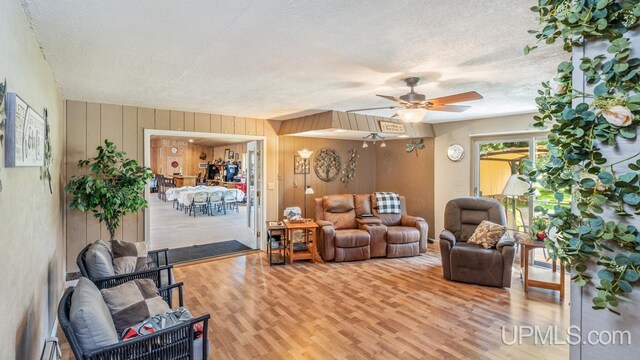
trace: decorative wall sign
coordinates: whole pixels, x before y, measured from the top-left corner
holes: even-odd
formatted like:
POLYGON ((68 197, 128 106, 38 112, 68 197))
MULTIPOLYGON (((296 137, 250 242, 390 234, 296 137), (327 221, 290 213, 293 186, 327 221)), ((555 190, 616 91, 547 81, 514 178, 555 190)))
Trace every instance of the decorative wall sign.
POLYGON ((179 164, 177 161, 172 161, 171 164, 172 168, 178 168, 179 164))
POLYGON ((315 156, 314 165, 314 170, 319 179, 326 182, 333 181, 337 176, 340 172, 341 168, 341 159, 334 149, 330 148, 323 148, 318 151, 315 156))
POLYGON ((208 167, 208 163, 199 163, 199 166, 197 166, 201 169, 206 169, 208 167))
POLYGON ((6 119, 6 131, 5 164, 8 167, 40 167, 44 165, 45 131, 46 124, 44 119, 35 110, 30 107, 14 93, 7 93, 5 98, 7 118, 6 119))
POLYGON ((397 134, 405 134, 406 132, 405 126, 403 123, 399 123, 380 120, 382 121, 379 121, 380 128, 382 133, 397 134))
POLYGON ((199 159, 204 161, 205 160, 207 159, 207 154, 205 152, 201 152, 200 157, 199 155, 199 159))
POLYGON ((406 146, 406 152, 409 153, 415 150, 416 152, 416 156, 418 156, 418 150, 424 149, 425 148, 424 139, 420 139, 418 140, 410 141, 406 146))
POLYGON ((357 160, 359 156, 356 149, 354 148, 349 150, 349 159, 340 173, 343 175, 340 179, 342 183, 347 184, 355 179, 357 164, 357 160))
POLYGON ((48 118, 48 112, 47 108, 44 108, 43 112, 45 123, 44 159, 44 163, 41 169, 40 179, 48 182, 49 189, 51 194, 53 193, 52 190, 51 179, 50 166, 52 158, 52 152, 50 138, 50 128, 48 118))
POLYGON ((294 155, 294 174, 310 174, 310 161, 305 162, 303 158, 299 155, 294 155))

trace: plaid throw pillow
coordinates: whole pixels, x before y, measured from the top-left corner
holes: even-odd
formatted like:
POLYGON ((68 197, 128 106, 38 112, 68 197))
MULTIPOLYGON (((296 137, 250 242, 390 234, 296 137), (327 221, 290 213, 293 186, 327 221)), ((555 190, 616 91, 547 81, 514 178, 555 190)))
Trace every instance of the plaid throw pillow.
POLYGON ((113 265, 116 275, 127 274, 148 269, 147 262, 147 256, 146 243, 144 242, 133 243, 115 240, 111 240, 111 249, 113 256, 113 265))
POLYGON ((375 194, 377 202, 377 212, 383 214, 401 214, 400 197, 397 193, 390 192, 376 192, 375 194))
POLYGON ((112 288, 100 290, 112 316, 117 332, 122 333, 125 329, 134 325, 148 318, 171 310, 168 304, 160 297, 155 284, 151 279, 137 279, 112 288))
POLYGON ((489 221, 483 220, 478 226, 472 235, 467 241, 467 243, 475 244, 483 246, 486 249, 494 248, 500 239, 506 231, 506 227, 489 221))

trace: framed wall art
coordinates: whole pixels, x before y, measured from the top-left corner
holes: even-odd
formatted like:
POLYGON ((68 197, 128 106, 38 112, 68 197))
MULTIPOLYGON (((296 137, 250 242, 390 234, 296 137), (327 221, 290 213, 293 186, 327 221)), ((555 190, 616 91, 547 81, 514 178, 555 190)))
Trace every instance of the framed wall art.
POLYGON ((10 167, 40 167, 44 165, 45 149, 45 140, 46 124, 44 118, 33 109, 26 104, 21 98, 14 93, 7 93, 5 98, 6 104, 5 149, 5 166, 10 167))
POLYGON ((310 161, 306 161, 299 155, 294 155, 294 174, 310 174, 310 161))

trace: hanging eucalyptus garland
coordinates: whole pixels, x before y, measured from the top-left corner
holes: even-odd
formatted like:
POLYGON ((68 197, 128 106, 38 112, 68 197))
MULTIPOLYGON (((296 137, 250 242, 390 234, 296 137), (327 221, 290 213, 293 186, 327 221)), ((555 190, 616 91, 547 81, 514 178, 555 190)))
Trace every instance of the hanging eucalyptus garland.
MULTIPOLYGON (((604 213, 613 207, 617 216, 632 218, 640 215, 640 150, 624 159, 614 162, 606 157, 602 149, 606 146, 614 147, 623 139, 636 139, 640 116, 640 58, 631 58, 631 42, 625 35, 640 24, 640 0, 539 0, 531 10, 537 13, 542 29, 529 31, 542 43, 551 44, 561 40, 565 51, 571 53, 573 47, 582 45, 584 40, 603 40, 608 42, 608 57, 604 54, 580 59, 580 66, 588 85, 595 85, 592 92, 584 93, 572 87, 573 64, 570 60, 559 64, 557 77, 543 84, 536 101, 541 115, 534 117, 534 126, 541 128, 551 127, 548 139, 549 161, 543 166, 527 172, 531 181, 555 192, 557 203, 549 214, 551 226, 558 231, 554 241, 546 239, 546 245, 552 255, 575 270, 572 280, 582 287, 592 280, 587 265, 595 261, 599 265, 597 294, 593 299, 593 309, 607 309, 619 315, 615 309, 621 300, 629 300, 625 294, 632 292, 640 277, 640 223, 636 226, 608 220, 604 213), (575 209, 562 202, 567 194, 571 194, 575 209), (572 106, 573 99, 587 98, 592 101, 572 106), (620 166, 629 167, 621 171, 620 166)), ((526 54, 538 46, 526 46, 526 54)))
POLYGON ((47 181, 50 192, 52 195, 52 191, 51 176, 50 167, 52 159, 52 151, 50 137, 50 127, 48 117, 48 112, 47 108, 44 108, 43 115, 45 121, 44 148, 44 163, 41 169, 40 175, 40 179, 47 181))

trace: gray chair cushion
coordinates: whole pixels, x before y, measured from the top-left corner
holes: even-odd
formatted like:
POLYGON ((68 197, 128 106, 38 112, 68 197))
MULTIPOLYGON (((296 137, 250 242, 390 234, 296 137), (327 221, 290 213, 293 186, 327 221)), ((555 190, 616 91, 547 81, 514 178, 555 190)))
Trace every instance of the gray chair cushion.
POLYGON ((80 346, 84 351, 88 351, 117 343, 119 339, 109 310, 98 288, 88 279, 83 277, 79 279, 78 283, 74 290, 72 297, 69 317, 80 346))
POLYGON ((91 244, 85 255, 85 265, 89 276, 93 279, 103 278, 116 275, 113 265, 113 260, 111 252, 106 243, 101 240, 98 240, 92 244, 91 244))
POLYGON ((457 241, 466 242, 473 234, 480 223, 485 220, 501 225, 506 226, 506 216, 503 208, 499 202, 490 198, 468 197, 461 197, 449 201, 445 207, 444 228, 454 234, 457 241))

